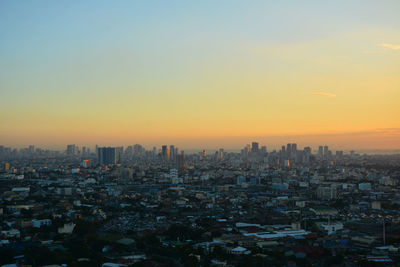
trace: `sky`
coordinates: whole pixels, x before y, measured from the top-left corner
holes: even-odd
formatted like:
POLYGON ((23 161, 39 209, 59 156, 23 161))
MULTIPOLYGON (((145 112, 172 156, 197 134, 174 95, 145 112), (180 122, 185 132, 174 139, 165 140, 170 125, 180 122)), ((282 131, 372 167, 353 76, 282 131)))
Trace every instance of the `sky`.
POLYGON ((63 147, 69 143, 85 145, 125 145, 139 143, 149 147, 172 143, 183 148, 217 147, 238 148, 254 140, 272 147, 289 141, 312 146, 324 144, 343 149, 400 149, 400 0, 294 1, 243 1, 227 0, 179 1, 102 1, 2 0, 0 4, 0 145, 23 147, 31 144, 52 148, 63 147))

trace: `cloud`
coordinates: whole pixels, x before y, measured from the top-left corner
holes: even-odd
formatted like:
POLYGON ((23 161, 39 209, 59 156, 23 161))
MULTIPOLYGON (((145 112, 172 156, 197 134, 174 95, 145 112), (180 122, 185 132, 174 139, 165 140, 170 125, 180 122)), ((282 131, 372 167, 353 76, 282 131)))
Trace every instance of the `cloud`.
POLYGON ((319 92, 314 92, 316 93, 312 93, 312 95, 322 97, 327 97, 332 98, 336 97, 336 95, 331 93, 319 92))
POLYGON ((400 50, 400 45, 396 45, 384 43, 382 44, 378 44, 378 46, 391 49, 394 50, 400 50))

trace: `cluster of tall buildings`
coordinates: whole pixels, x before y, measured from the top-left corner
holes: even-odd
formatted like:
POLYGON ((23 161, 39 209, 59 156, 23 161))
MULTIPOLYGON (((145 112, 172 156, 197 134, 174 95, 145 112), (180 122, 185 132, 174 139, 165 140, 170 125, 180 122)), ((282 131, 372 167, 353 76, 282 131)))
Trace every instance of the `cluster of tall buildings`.
POLYGON ((78 156, 78 155, 82 156, 86 156, 90 155, 91 151, 90 148, 83 146, 80 150, 79 146, 78 146, 74 144, 68 144, 66 150, 66 154, 70 156, 78 156))
POLYGON ((179 151, 179 149, 173 145, 171 145, 168 147, 167 145, 163 145, 161 149, 161 157, 163 161, 171 162, 176 164, 176 169, 177 167, 178 171, 182 171, 184 167, 184 158, 185 156, 184 151, 179 151))
POLYGON ((319 146, 318 153, 318 157, 321 159, 328 159, 332 156, 332 152, 330 151, 328 146, 319 146))
POLYGON ((245 157, 255 155, 262 155, 267 153, 267 149, 266 146, 259 147, 259 143, 257 142, 252 142, 250 147, 250 144, 248 144, 241 150, 241 154, 245 157))
POLYGON ((48 156, 57 156, 61 153, 59 151, 46 149, 38 148, 37 148, 33 145, 29 145, 28 147, 18 148, 20 149, 16 148, 6 147, 0 144, 0 159, 9 158, 22 158, 27 157, 48 156))

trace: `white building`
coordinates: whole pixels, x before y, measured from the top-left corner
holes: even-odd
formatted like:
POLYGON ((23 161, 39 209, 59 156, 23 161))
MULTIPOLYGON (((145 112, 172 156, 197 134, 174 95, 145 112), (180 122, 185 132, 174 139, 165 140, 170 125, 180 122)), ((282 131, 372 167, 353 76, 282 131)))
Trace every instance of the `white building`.
POLYGON ((33 227, 38 228, 42 227, 43 226, 48 226, 52 225, 52 221, 49 219, 45 219, 39 220, 33 219, 32 222, 33 227))
POLYGON ((73 231, 76 225, 75 224, 71 222, 71 223, 66 224, 65 223, 63 227, 58 228, 58 233, 61 234, 72 234, 73 231))
POLYGON ((336 233, 336 231, 343 229, 343 224, 340 222, 336 222, 332 223, 322 223, 318 225, 320 229, 326 231, 328 234, 329 235, 336 233))

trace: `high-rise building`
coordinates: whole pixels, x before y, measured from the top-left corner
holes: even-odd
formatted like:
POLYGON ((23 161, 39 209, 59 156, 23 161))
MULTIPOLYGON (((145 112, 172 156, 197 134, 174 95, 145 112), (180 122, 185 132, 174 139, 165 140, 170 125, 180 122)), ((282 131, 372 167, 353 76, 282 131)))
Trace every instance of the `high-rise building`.
POLYGON ((83 146, 82 149, 82 156, 86 156, 88 154, 85 146, 83 146))
POLYGON ((219 160, 223 160, 224 156, 224 150, 225 149, 221 148, 219 150, 219 160))
POLYGON ((69 144, 71 145, 67 145, 67 149, 66 151, 67 155, 75 155, 76 147, 76 145, 74 144, 69 144))
POLYGON ((161 151, 162 158, 165 160, 166 158, 168 148, 167 145, 163 145, 161 151))
POLYGON ((292 148, 290 142, 288 145, 287 143, 286 154, 287 152, 287 157, 291 157, 292 152, 292 148))
POLYGON ((117 160, 117 156, 116 149, 115 147, 99 147, 98 150, 98 163, 101 165, 112 165, 116 164, 117 160))
POLYGON ((338 158, 343 157, 343 151, 336 151, 336 157, 338 158))
POLYGON ((319 146, 318 153, 318 157, 321 158, 323 157, 323 146, 319 146))
POLYGON ((116 159, 118 163, 121 163, 124 150, 124 149, 123 145, 122 147, 116 147, 116 159))
POLYGON ((328 146, 324 146, 323 149, 323 156, 324 158, 328 158, 329 153, 329 149, 328 146))
POLYGON ((162 159, 165 160, 170 160, 170 150, 169 150, 167 145, 163 145, 162 148, 162 159))
POLYGON ((296 155, 297 151, 297 144, 296 143, 292 143, 291 147, 292 151, 292 155, 296 155))
POLYGON ((28 149, 28 152, 29 154, 33 154, 35 151, 35 146, 34 145, 30 145, 28 149))
POLYGON ((175 160, 175 149, 174 145, 170 145, 170 150, 169 148, 170 152, 170 159, 171 161, 175 160))
POLYGON ((177 159, 178 154, 179 156, 179 150, 180 149, 176 148, 174 150, 174 161, 178 160, 177 159))
POLYGON ((311 147, 305 147, 303 151, 303 163, 308 163, 310 162, 311 154, 312 156, 312 151, 311 147))
POLYGON ((259 149, 259 143, 257 142, 252 142, 251 152, 254 153, 258 153, 259 149))
POLYGON ((243 156, 246 157, 247 157, 250 152, 250 144, 247 144, 242 151, 243 156))
POLYGON ((202 159, 206 159, 207 153, 206 149, 203 149, 202 152, 202 159))
POLYGON ((264 154, 268 153, 267 152, 267 147, 266 146, 262 146, 261 148, 261 152, 264 154))
POLYGON ((177 159, 176 164, 177 162, 177 168, 180 175, 182 175, 184 171, 184 151, 180 151, 182 152, 179 154, 177 154, 177 159))

